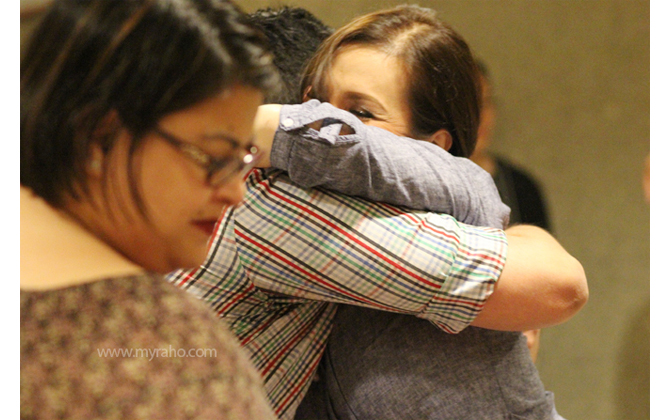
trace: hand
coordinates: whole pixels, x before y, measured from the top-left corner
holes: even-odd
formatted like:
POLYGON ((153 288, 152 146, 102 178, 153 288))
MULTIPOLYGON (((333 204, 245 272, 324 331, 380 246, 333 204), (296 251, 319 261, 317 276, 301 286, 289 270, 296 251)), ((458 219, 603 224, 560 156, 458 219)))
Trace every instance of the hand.
POLYGON ((279 125, 279 116, 282 105, 270 104, 259 106, 254 123, 255 144, 260 150, 263 153, 255 166, 261 168, 270 167, 270 156, 275 133, 279 125))

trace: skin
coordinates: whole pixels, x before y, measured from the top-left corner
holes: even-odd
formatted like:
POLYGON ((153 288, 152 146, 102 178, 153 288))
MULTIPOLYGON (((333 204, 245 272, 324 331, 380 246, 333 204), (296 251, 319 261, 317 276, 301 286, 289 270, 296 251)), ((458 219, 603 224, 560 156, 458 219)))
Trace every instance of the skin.
POLYGON ((644 165, 643 176, 642 181, 645 198, 648 205, 650 202, 650 155, 648 155, 645 160, 644 165))
MULTIPOLYGON (((90 165, 87 183, 90 190, 90 198, 81 201, 69 200, 60 216, 71 216, 84 231, 132 264, 155 272, 166 273, 179 268, 199 266, 206 257, 208 242, 223 209, 241 202, 245 191, 242 173, 220 186, 212 187, 206 181, 206 170, 187 157, 156 134, 148 134, 143 144, 133 157, 137 170, 136 181, 146 209, 146 219, 132 200, 126 168, 129 158, 130 133, 122 129, 106 163, 109 170, 103 173, 97 165, 90 165)), ((230 138, 245 147, 253 138, 253 123, 257 109, 262 103, 263 96, 258 90, 236 85, 217 96, 205 100, 189 108, 166 116, 157 125, 164 130, 216 157, 223 157, 230 153, 230 138)), ((90 161, 100 160, 103 154, 100 150, 92 149, 90 161)))
POLYGON ((529 349, 533 362, 536 362, 539 353, 540 337, 541 331, 542 330, 538 329, 530 330, 522 332, 525 336, 527 341, 527 345, 529 349))

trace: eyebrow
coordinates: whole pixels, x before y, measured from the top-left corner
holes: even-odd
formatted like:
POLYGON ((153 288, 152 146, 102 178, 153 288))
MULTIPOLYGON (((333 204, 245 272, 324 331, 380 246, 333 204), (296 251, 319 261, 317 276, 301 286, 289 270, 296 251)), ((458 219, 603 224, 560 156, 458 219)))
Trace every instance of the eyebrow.
POLYGON ((380 107, 382 112, 387 113, 386 109, 379 100, 367 94, 359 92, 353 91, 346 91, 342 96, 348 100, 365 100, 371 102, 380 107))
MULTIPOLYGON (((233 137, 224 133, 215 133, 211 134, 206 134, 200 137, 204 140, 223 140, 229 143, 231 143, 234 148, 239 148, 243 147, 240 142, 240 141, 233 137)), ((250 143, 253 143, 253 135, 250 140, 250 143)))
POLYGON ((237 139, 226 134, 222 133, 215 133, 213 134, 206 134, 200 138, 206 141, 212 141, 223 140, 231 145, 232 147, 230 151, 238 150, 242 149, 247 151, 254 147, 258 147, 255 134, 252 134, 245 143, 242 143, 237 139))

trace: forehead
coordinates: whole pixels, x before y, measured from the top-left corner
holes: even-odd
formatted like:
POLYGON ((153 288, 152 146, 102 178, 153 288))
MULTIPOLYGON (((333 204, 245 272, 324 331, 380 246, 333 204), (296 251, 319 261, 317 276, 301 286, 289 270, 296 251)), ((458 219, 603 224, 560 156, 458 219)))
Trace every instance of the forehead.
POLYGON ((347 82, 347 86, 355 85, 354 87, 372 89, 385 86, 390 82, 398 83, 404 86, 404 79, 403 69, 397 58, 373 47, 359 46, 354 45, 345 47, 338 51, 333 60, 330 70, 328 79, 330 83, 347 82))
POLYGON ((225 136, 234 139, 241 144, 247 144, 252 134, 252 127, 257 108, 262 104, 263 94, 257 89, 240 85, 236 85, 229 88, 218 95, 204 100, 190 107, 168 115, 161 120, 159 124, 164 129, 188 139, 205 139, 225 136))
POLYGON ((348 93, 355 92, 371 96, 390 105, 398 107, 406 105, 406 77, 403 67, 397 58, 373 47, 357 46, 346 46, 339 51, 333 60, 327 79, 328 89, 329 94, 333 97, 348 93))
POLYGON ((221 126, 231 128, 235 125, 236 118, 230 118, 245 113, 250 109, 255 111, 259 103, 262 103, 263 97, 262 92, 254 88, 241 85, 234 85, 224 90, 216 95, 205 99, 189 107, 164 117, 165 120, 189 119, 195 121, 200 121, 215 126, 221 126))
POLYGON ((365 124, 374 125, 386 129, 400 135, 408 135, 411 131, 411 114, 407 86, 409 85, 404 68, 396 57, 376 48, 357 46, 349 46, 339 51, 334 59, 327 78, 327 88, 328 98, 323 98, 339 108, 357 112, 362 111, 372 115, 365 124))

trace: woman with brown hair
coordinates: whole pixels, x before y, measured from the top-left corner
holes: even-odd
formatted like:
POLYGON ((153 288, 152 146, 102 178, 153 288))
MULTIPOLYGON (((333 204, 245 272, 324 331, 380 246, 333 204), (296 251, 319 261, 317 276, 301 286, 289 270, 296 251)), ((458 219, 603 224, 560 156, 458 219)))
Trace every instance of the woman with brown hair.
POLYGON ((350 59, 357 56, 363 58, 370 53, 369 59, 357 73, 363 76, 370 76, 369 80, 359 81, 361 85, 384 87, 396 95, 385 106, 397 106, 399 113, 384 117, 359 111, 358 115, 371 125, 384 128, 397 134, 438 144, 455 156, 469 156, 474 149, 479 122, 479 93, 475 87, 477 82, 474 64, 467 43, 453 29, 439 21, 432 10, 411 6, 404 6, 393 9, 375 12, 359 17, 338 30, 324 42, 307 66, 300 88, 309 97, 332 103, 342 109, 355 110, 354 103, 335 103, 336 73, 353 63, 350 59), (394 80, 375 80, 373 76, 383 77, 387 76, 380 64, 393 65, 396 74, 394 80), (396 127, 381 122, 397 122, 396 127))
MULTIPOLYGON (((351 306, 339 308, 320 369, 320 381, 314 384, 295 418, 310 418, 323 405, 328 409, 319 415, 342 419, 504 419, 509 418, 560 419, 554 408, 552 395, 544 390, 521 333, 497 331, 469 327, 455 335, 445 334, 419 318, 351 306)), ((367 125, 380 127, 398 135, 435 143, 456 156, 467 157, 474 151, 477 137, 481 97, 477 69, 466 42, 452 29, 437 19, 433 11, 413 6, 402 6, 365 15, 342 27, 326 40, 306 68, 301 88, 307 97, 330 103, 357 116, 367 125)), ((487 317, 487 311, 495 306, 496 291, 472 325, 480 325, 487 317)), ((507 230, 508 235, 535 227, 516 226, 507 230)), ((423 209, 427 205, 419 199, 411 206, 423 209)), ((535 259, 533 253, 526 253, 522 258, 535 259)), ((334 186, 344 192, 352 192, 341 186, 334 186)))

